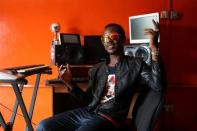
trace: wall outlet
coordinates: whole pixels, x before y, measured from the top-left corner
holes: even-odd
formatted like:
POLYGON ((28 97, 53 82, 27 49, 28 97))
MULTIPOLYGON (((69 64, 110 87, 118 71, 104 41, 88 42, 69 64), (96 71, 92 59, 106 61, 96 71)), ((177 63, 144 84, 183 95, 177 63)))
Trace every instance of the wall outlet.
POLYGON ((179 13, 176 11, 170 11, 170 19, 179 19, 179 13))
POLYGON ((175 20, 180 19, 181 16, 179 12, 177 11, 172 10, 170 11, 164 10, 160 12, 160 18, 162 19, 166 19, 175 20))
POLYGON ((160 12, 160 18, 163 19, 168 19, 169 17, 169 12, 165 10, 164 10, 160 12))

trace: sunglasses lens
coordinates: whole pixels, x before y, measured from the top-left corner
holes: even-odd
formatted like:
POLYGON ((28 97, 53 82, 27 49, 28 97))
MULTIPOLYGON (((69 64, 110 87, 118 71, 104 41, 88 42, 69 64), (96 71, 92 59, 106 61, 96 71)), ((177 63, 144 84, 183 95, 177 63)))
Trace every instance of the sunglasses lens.
POLYGON ((104 36, 102 37, 101 38, 101 39, 103 43, 107 43, 111 41, 110 40, 109 37, 104 36))
POLYGON ((118 40, 119 38, 118 34, 112 34, 108 36, 110 37, 109 38, 112 40, 118 40))
POLYGON ((114 42, 116 43, 119 39, 119 35, 117 34, 111 34, 109 35, 105 35, 101 37, 101 39, 103 43, 114 42))

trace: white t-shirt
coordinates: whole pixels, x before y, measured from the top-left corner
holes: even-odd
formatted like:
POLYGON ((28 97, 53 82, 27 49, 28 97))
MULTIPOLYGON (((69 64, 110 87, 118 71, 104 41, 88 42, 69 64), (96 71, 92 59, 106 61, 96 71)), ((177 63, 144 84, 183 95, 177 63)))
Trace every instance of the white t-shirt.
POLYGON ((115 74, 115 67, 109 67, 109 73, 105 89, 104 90, 103 96, 101 100, 101 103, 104 103, 114 98, 115 98, 115 81, 116 81, 115 77, 116 79, 115 74))

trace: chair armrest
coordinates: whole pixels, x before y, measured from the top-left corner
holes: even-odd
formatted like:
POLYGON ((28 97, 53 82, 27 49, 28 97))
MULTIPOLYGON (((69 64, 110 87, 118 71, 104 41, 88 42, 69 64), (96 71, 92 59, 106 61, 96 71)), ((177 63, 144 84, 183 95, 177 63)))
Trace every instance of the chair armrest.
POLYGON ((128 113, 127 118, 128 119, 132 120, 133 116, 133 110, 135 106, 135 105, 140 93, 138 92, 136 92, 133 97, 131 101, 128 113))

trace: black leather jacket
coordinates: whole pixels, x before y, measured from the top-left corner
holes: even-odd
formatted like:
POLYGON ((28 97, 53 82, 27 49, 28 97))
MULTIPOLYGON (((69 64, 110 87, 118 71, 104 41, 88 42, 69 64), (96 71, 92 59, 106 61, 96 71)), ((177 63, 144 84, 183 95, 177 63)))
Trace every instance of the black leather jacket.
POLYGON ((142 80, 144 81, 146 85, 156 91, 162 91, 161 77, 161 73, 160 69, 159 64, 160 63, 152 61, 151 67, 147 66, 142 60, 142 59, 137 58, 133 58, 124 56, 116 65, 116 72, 115 95, 115 99, 104 104, 100 104, 100 100, 102 97, 106 82, 107 81, 108 71, 107 63, 105 62, 100 63, 94 66, 89 72, 89 76, 90 78, 89 83, 89 87, 86 93, 82 93, 80 89, 76 87, 71 91, 74 96, 81 100, 86 101, 88 110, 91 110, 95 112, 104 114, 109 116, 115 120, 117 121, 121 121, 125 119, 127 115, 130 106, 130 102, 132 98, 132 96, 135 91, 137 83, 142 80))

